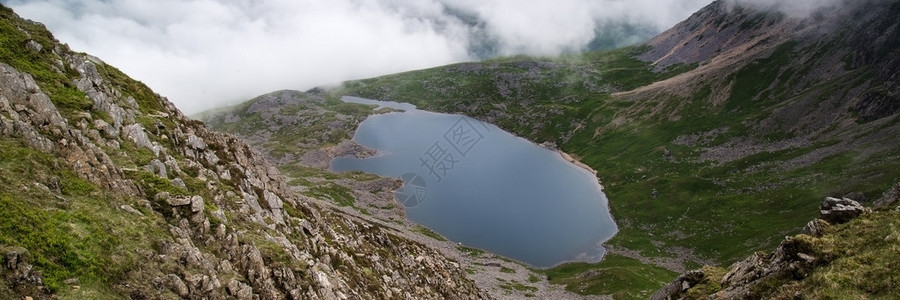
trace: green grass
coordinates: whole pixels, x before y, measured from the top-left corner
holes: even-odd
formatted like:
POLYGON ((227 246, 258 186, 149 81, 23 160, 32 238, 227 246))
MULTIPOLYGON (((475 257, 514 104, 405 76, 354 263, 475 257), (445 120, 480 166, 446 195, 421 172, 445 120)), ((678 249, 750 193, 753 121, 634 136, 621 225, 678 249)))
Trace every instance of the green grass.
POLYGON ((897 259, 900 255, 900 211, 884 211, 865 215, 848 223, 829 227, 823 237, 817 238, 802 235, 796 237, 809 246, 812 255, 820 259, 820 266, 812 271, 810 276, 796 284, 778 286, 776 295, 783 297, 797 293, 820 299, 861 298, 884 299, 895 299, 900 297, 900 263, 897 259))
POLYGON ((536 271, 545 275, 551 283, 564 284, 569 291, 584 294, 601 294, 612 295, 618 299, 646 299, 661 286, 676 276, 676 273, 658 267, 647 265, 633 259, 617 255, 609 254, 598 264, 581 263, 567 263, 551 269, 536 271), (586 276, 584 272, 592 272, 592 276, 586 276))
POLYGON ((430 229, 423 226, 417 225, 413 228, 414 233, 415 232, 439 241, 447 241, 447 239, 430 229))
POLYGON ((145 218, 136 218, 129 213, 114 209, 116 203, 128 203, 129 199, 114 199, 95 185, 79 177, 54 155, 37 151, 15 141, 4 138, 0 141, 0 248, 11 249, 24 249, 27 253, 29 263, 42 272, 45 284, 53 292, 65 294, 70 292, 64 281, 75 277, 84 289, 83 293, 99 295, 103 298, 113 297, 116 293, 111 287, 112 283, 122 280, 130 269, 136 267, 137 258, 132 250, 136 247, 149 248, 152 238, 164 235, 158 228, 164 228, 154 220, 145 218), (36 182, 44 185, 47 189, 37 186, 36 182))
POLYGON ((536 287, 527 285, 516 281, 511 281, 513 282, 508 282, 502 283, 498 286, 503 289, 512 291, 512 290, 524 292, 535 292, 539 289, 536 287))
POLYGON ((306 193, 311 196, 332 201, 340 206, 353 206, 355 202, 355 198, 352 191, 345 187, 332 182, 326 182, 324 183, 318 184, 310 188, 306 193))
POLYGON ((458 245, 457 248, 460 252, 464 253, 469 256, 473 257, 477 257, 485 253, 483 250, 475 248, 458 245))

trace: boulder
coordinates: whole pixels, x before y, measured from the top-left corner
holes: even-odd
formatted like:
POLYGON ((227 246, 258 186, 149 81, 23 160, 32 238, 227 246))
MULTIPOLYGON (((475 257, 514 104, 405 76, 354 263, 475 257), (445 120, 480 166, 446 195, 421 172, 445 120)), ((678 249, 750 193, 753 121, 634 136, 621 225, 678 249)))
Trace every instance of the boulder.
POLYGON ((814 219, 806 224, 801 231, 801 233, 816 237, 821 237, 824 232, 825 227, 829 224, 821 219, 814 219))
POLYGON ((864 207, 856 201, 845 198, 826 197, 822 204, 820 206, 820 218, 831 224, 839 224, 844 223, 866 212, 870 211, 869 209, 864 207))
POLYGON ((204 200, 202 196, 196 195, 198 196, 193 196, 190 200, 191 207, 191 211, 195 213, 203 211, 204 207, 204 200))
MULTIPOLYGON (((874 204, 875 208, 891 207, 900 204, 900 182, 896 183, 882 195, 882 197, 876 200, 874 204)), ((900 208, 900 206, 897 207, 900 208)))
POLYGON ((171 197, 166 200, 169 205, 174 206, 184 206, 192 203, 192 199, 191 198, 183 197, 171 197))
POLYGON ((703 270, 696 270, 690 271, 681 275, 672 282, 664 286, 651 296, 650 299, 656 300, 679 299, 681 294, 685 292, 692 287, 702 282, 705 277, 703 270))
POLYGON ((35 41, 33 40, 28 40, 26 43, 26 48, 34 52, 41 52, 41 51, 43 48, 43 46, 35 41))

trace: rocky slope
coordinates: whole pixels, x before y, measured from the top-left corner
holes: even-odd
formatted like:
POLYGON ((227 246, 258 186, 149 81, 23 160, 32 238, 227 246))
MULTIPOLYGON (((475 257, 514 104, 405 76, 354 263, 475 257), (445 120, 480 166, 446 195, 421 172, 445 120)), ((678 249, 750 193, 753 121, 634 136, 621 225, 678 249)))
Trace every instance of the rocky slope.
POLYGON ((403 238, 390 229, 344 214, 289 189, 284 177, 250 146, 230 135, 209 131, 203 124, 186 118, 168 101, 99 59, 72 51, 57 42, 42 25, 19 18, 8 8, 0 8, 0 183, 0 249, 3 255, 0 267, 0 298, 112 298, 156 299, 161 298, 272 299, 489 298, 468 279, 459 264, 420 243, 403 238))

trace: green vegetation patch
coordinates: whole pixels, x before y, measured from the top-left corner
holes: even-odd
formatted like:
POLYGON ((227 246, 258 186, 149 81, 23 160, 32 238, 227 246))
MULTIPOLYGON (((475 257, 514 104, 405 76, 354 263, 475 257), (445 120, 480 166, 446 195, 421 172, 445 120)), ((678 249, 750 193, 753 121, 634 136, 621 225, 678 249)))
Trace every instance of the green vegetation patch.
POLYGON ((310 187, 306 194, 321 199, 328 199, 334 202, 340 206, 353 206, 355 202, 355 198, 351 190, 338 184, 331 182, 324 182, 326 183, 321 183, 314 186, 310 187))
POLYGON ((475 248, 459 245, 458 244, 457 248, 460 252, 464 253, 469 256, 473 257, 477 257, 480 256, 485 253, 483 250, 475 248))
POLYGON ((568 263, 549 269, 535 271, 547 276, 548 280, 552 283, 565 285, 568 291, 583 294, 591 294, 612 295, 617 299, 647 299, 660 287, 676 276, 678 274, 662 268, 644 264, 637 260, 613 254, 607 254, 601 262, 596 264, 584 263, 568 263))
POLYGON ((448 241, 444 237, 430 229, 426 227, 418 225, 416 225, 413 229, 413 231, 418 233, 429 237, 439 241, 448 241))
POLYGON ((531 286, 515 281, 510 281, 512 282, 508 282, 502 283, 499 286, 499 287, 506 290, 512 290, 526 292, 535 292, 539 289, 537 287, 531 286))
POLYGON ((115 283, 124 279, 135 266, 137 259, 134 248, 151 249, 153 240, 166 234, 158 230, 165 227, 157 219, 140 217, 117 209, 118 205, 127 204, 136 205, 128 199, 114 199, 99 187, 79 177, 56 156, 36 150, 3 137, 0 141, 0 249, 25 249, 29 263, 42 272, 45 284, 51 291, 65 295, 71 291, 65 288, 67 280, 76 278, 82 288, 82 293, 93 294, 101 298, 116 298, 115 283))

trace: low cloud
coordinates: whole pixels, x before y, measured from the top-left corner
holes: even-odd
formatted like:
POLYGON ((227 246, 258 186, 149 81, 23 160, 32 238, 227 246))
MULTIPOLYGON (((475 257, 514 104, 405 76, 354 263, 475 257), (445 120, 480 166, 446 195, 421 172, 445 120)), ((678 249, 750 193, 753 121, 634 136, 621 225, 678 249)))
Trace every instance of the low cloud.
POLYGON ((156 0, 7 0, 2 2, 23 16, 46 24, 56 37, 76 50, 96 55, 166 96, 187 113, 238 102, 271 91, 281 89, 306 89, 325 84, 501 55, 553 55, 569 51, 579 51, 596 43, 597 29, 607 27, 622 31, 620 39, 632 42, 661 31, 686 18, 712 0, 491 0, 156 0))
MULTIPOLYGON (((776 10, 784 13, 789 16, 802 18, 809 16, 821 8, 831 7, 843 4, 846 0, 732 0, 734 3, 751 7, 762 10, 776 10)), ((852 0, 856 2, 860 0, 852 0)))

